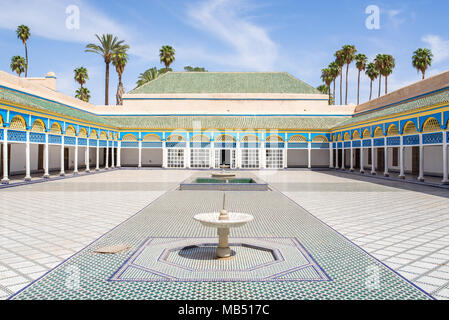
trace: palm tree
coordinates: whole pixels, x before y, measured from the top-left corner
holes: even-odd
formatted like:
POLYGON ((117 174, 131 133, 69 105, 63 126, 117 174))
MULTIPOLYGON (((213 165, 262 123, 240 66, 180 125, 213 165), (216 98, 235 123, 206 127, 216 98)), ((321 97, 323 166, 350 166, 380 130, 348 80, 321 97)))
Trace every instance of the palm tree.
POLYGON ((25 77, 28 77, 28 53, 27 42, 30 37, 30 28, 24 25, 19 25, 16 31, 17 36, 23 43, 25 47, 25 57, 26 61, 25 70, 25 77))
POLYGON ((90 92, 87 88, 83 87, 76 90, 75 95, 76 98, 89 103, 90 97, 91 99, 90 92))
POLYGON ((370 79, 370 96, 369 100, 373 99, 372 98, 373 81, 376 80, 379 75, 379 73, 375 64, 376 63, 369 63, 366 68, 366 74, 370 79))
POLYGON ((98 54, 102 56, 106 65, 105 88, 105 105, 109 105, 109 67, 115 53, 122 53, 126 52, 129 48, 129 46, 125 44, 123 40, 118 40, 117 37, 110 34, 103 35, 100 37, 99 35, 95 35, 99 42, 99 45, 95 44, 87 44, 85 52, 89 52, 98 54))
POLYGON ((112 62, 116 69, 119 78, 119 82, 117 91, 116 98, 117 105, 122 105, 123 103, 123 95, 125 92, 124 87, 122 81, 122 76, 124 72, 126 65, 128 61, 128 57, 127 53, 123 52, 117 52, 119 53, 114 53, 112 62))
POLYGON ((80 98, 78 99, 85 101, 85 100, 83 97, 84 90, 83 86, 89 78, 87 69, 84 67, 79 67, 74 70, 75 75, 74 77, 75 81, 79 83, 80 85, 80 89, 76 92, 78 93, 79 92, 80 94, 80 98))
POLYGON ((155 79, 159 76, 159 72, 158 72, 157 68, 153 67, 140 74, 137 82, 137 86, 139 87, 155 79))
POLYGON ((342 49, 345 63, 346 65, 346 86, 345 103, 347 106, 348 102, 348 81, 349 69, 349 65, 354 61, 357 50, 354 45, 344 45, 342 49))
POLYGON ((169 67, 175 60, 175 53, 176 53, 174 48, 170 46, 166 45, 160 49, 160 62, 164 64, 167 72, 169 67))
POLYGON ((382 54, 378 54, 375 59, 374 62, 377 72, 378 70, 379 82, 378 97, 380 97, 381 93, 381 80, 382 74, 384 70, 385 66, 384 55, 382 54))
POLYGON ((329 90, 330 88, 326 85, 323 84, 323 85, 318 86, 317 89, 319 91, 323 94, 329 94, 329 90))
POLYGON ((388 94, 388 78, 392 73, 396 65, 395 64, 395 58, 391 55, 390 55, 386 54, 388 55, 383 55, 384 65, 384 67, 381 74, 384 76, 385 80, 385 94, 388 94))
POLYGON ((425 74, 427 69, 431 66, 433 58, 433 54, 430 49, 424 48, 418 48, 414 53, 412 59, 412 63, 413 67, 417 69, 418 71, 422 73, 422 78, 424 81, 425 77, 425 74))
POLYGON ((26 59, 20 56, 13 56, 11 60, 11 62, 10 67, 12 71, 17 73, 20 78, 21 74, 25 72, 26 68, 26 59))
POLYGON ((345 59, 344 52, 341 50, 340 50, 335 53, 336 60, 335 61, 339 68, 340 84, 340 102, 341 106, 343 104, 342 101, 343 101, 342 96, 342 69, 345 64, 345 59))
POLYGON ((327 91, 327 92, 329 96, 329 105, 331 105, 332 101, 331 94, 329 89, 331 84, 333 80, 332 73, 331 75, 331 70, 328 68, 324 68, 326 69, 322 69, 322 73, 321 78, 322 80, 325 84, 328 90, 327 91))
POLYGON ((337 63, 335 62, 333 62, 329 64, 328 68, 330 69, 330 73, 333 81, 333 103, 335 106, 336 94, 336 80, 340 74, 341 73, 341 69, 337 63))
POLYGON ((361 72, 365 71, 367 63, 368 58, 367 57, 365 54, 359 54, 355 56, 356 64, 357 70, 358 68, 358 80, 357 99, 357 105, 361 104, 360 103, 360 80, 361 72))

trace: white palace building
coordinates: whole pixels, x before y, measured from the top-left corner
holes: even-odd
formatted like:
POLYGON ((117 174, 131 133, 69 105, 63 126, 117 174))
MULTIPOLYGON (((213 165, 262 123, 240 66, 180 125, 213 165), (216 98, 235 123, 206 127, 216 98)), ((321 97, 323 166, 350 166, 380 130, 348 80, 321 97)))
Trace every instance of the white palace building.
POLYGON ((44 78, 20 78, 0 71, 0 130, 2 183, 7 185, 14 176, 29 182, 35 176, 49 178, 52 172, 62 175, 124 167, 154 167, 184 169, 217 169, 224 165, 234 169, 282 170, 289 168, 329 168, 388 176, 409 177, 422 181, 430 177, 444 183, 448 183, 448 159, 447 155, 449 108, 449 71, 427 79, 361 105, 328 106, 328 98, 309 85, 286 73, 279 72, 263 73, 170 72, 126 94, 123 106, 98 106, 86 103, 56 91, 56 76, 51 72, 44 78))

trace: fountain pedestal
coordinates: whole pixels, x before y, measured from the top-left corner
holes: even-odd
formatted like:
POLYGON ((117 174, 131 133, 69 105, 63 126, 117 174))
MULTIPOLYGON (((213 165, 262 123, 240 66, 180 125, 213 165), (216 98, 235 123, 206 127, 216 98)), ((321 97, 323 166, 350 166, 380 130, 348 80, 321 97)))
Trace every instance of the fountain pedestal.
POLYGON ((230 229, 240 227, 246 224, 254 219, 251 215, 239 213, 229 213, 225 210, 223 210, 219 213, 208 213, 196 215, 194 219, 199 222, 203 225, 207 227, 217 228, 218 240, 218 246, 216 250, 216 255, 218 259, 227 259, 231 257, 231 250, 229 246, 229 241, 230 229))

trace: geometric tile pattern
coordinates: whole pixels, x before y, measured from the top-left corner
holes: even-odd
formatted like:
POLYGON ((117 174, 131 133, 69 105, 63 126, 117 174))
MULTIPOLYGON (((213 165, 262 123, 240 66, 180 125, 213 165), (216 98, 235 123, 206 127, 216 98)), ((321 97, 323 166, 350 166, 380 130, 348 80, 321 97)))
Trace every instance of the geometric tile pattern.
POLYGON ((449 299, 449 220, 448 215, 449 195, 447 190, 420 185, 409 184, 335 172, 280 171, 275 174, 259 173, 261 177, 318 218, 339 232, 406 278, 438 299, 449 299))
POLYGON ((190 176, 190 172, 159 171, 147 170, 135 171, 122 170, 90 175, 83 175, 79 177, 21 186, 0 190, 0 299, 5 299, 41 276, 99 237, 143 208, 167 190, 175 187, 178 182, 190 176))
POLYGON ((215 258, 216 238, 149 238, 138 249, 110 279, 116 281, 317 281, 330 280, 325 273, 295 238, 233 238, 230 243, 233 258, 229 260, 219 260, 215 258))
MULTIPOLYGON (((254 216, 254 222, 231 231, 230 243, 239 238, 295 238, 329 277, 332 281, 116 281, 110 280, 125 263, 130 260, 146 241, 151 238, 216 238, 216 230, 203 227, 192 219, 196 214, 209 211, 217 212, 222 208, 223 192, 169 191, 142 210, 17 294, 13 299, 196 299, 403 299, 430 299, 431 297, 338 233, 324 224, 281 193, 273 191, 259 192, 227 192, 226 206, 229 211, 249 213, 254 216), (96 249, 112 245, 128 245, 131 250, 113 255, 95 254, 96 249)), ((298 256, 299 266, 303 263, 298 256)), ((263 268, 254 271, 256 275, 263 268)), ((263 247, 273 247, 265 243, 263 247)), ((293 274, 294 279, 300 275, 293 274)), ((201 239, 200 243, 208 243, 201 239)), ((281 242, 276 247, 281 247, 281 242)))

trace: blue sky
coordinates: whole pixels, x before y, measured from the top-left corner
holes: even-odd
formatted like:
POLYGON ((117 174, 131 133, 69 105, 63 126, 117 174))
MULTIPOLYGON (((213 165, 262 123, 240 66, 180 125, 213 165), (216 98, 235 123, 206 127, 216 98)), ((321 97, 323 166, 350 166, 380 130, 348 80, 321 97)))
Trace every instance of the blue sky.
MULTIPOLYGON (((419 47, 431 48, 435 56, 429 75, 440 73, 448 69, 449 61, 449 39, 447 17, 449 3, 444 0, 392 0, 386 1, 334 0, 310 1, 288 0, 194 0, 188 1, 130 0, 126 1, 78 0, 0 0, 0 70, 9 71, 10 58, 14 55, 24 55, 24 47, 13 32, 19 24, 27 24, 31 29, 32 37, 29 42, 30 66, 30 77, 42 77, 49 71, 56 72, 58 79, 58 90, 70 95, 74 95, 77 85, 73 79, 73 69, 80 66, 88 67, 90 78, 86 86, 91 90, 93 103, 104 104, 104 64, 101 57, 84 52, 85 44, 94 41, 94 33, 113 33, 131 45, 130 60, 124 75, 126 91, 134 89, 138 74, 153 66, 161 67, 158 56, 158 49, 164 44, 172 45, 177 51, 176 61, 173 65, 173 70, 182 71, 185 65, 204 67, 211 71, 286 71, 314 86, 319 86, 321 70, 333 60, 333 53, 344 44, 353 44, 372 60, 377 53, 388 53, 395 56, 397 66, 389 82, 390 90, 396 89, 419 80, 419 76, 411 65, 411 54, 419 47), (368 30, 364 24, 368 16, 364 11, 369 4, 380 7, 380 30, 368 30), (80 28, 76 30, 66 28, 66 7, 75 4, 80 10, 80 28)), ((356 102, 356 81, 357 73, 353 65, 350 71, 350 102, 356 102)), ((111 69, 110 101, 114 101, 117 82, 116 72, 111 69)), ((367 99, 369 92, 369 81, 362 77, 362 102, 367 99)))

